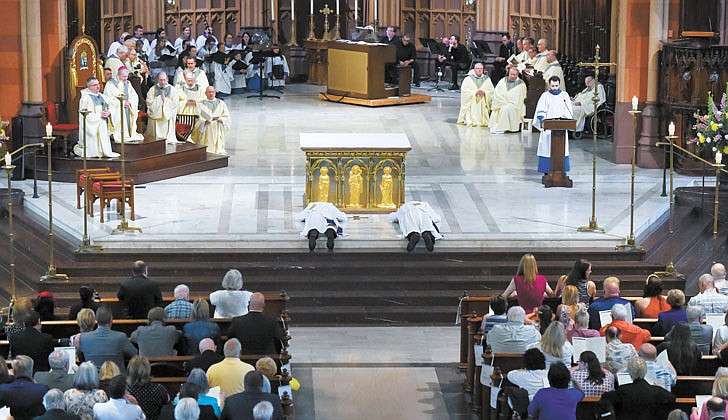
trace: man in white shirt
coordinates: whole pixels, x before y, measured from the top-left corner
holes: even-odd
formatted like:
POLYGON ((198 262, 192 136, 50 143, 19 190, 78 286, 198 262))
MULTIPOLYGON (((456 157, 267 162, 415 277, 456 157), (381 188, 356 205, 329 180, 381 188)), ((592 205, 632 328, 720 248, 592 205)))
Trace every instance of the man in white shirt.
POLYGON ((728 306, 728 296, 720 294, 716 291, 714 280, 710 274, 703 274, 699 279, 699 285, 700 293, 690 299, 688 305, 701 307, 705 314, 723 314, 728 306))
POLYGON ((541 389, 550 387, 547 374, 545 356, 539 349, 533 348, 526 351, 523 356, 523 360, 525 368, 510 371, 507 375, 508 381, 527 391, 529 396, 529 400, 532 400, 536 392, 541 389))
POLYGON ((728 294, 728 281, 726 281, 726 273, 725 266, 720 263, 715 263, 711 268, 711 274, 714 280, 715 288, 722 294, 728 294))
POLYGON ((524 309, 519 306, 514 306, 509 309, 507 313, 507 323, 495 325, 490 331, 487 336, 486 343, 490 346, 493 353, 524 353, 531 344, 540 342, 541 335, 535 327, 524 324, 526 316, 524 309))

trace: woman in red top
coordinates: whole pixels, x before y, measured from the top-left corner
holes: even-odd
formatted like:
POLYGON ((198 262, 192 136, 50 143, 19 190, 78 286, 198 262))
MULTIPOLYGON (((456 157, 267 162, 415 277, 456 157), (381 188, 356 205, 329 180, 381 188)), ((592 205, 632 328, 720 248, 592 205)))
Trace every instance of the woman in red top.
POLYGON ((670 306, 667 302, 665 296, 662 295, 663 290, 661 280, 658 276, 651 274, 646 281, 643 292, 643 298, 635 302, 634 307, 635 305, 636 316, 642 318, 658 318, 659 313, 672 310, 670 306))
POLYGON ((515 292, 518 303, 528 314, 542 305, 544 296, 552 296, 553 292, 544 276, 538 274, 538 270, 535 257, 530 253, 525 255, 520 259, 518 270, 506 289, 503 294, 507 299, 515 292))

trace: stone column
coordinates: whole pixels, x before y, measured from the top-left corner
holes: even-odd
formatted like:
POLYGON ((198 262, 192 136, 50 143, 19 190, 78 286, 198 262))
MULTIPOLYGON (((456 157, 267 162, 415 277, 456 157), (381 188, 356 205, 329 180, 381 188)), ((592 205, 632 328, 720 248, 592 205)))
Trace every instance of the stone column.
POLYGON ((40 0, 27 0, 20 2, 21 14, 21 44, 22 72, 24 91, 23 101, 18 115, 23 118, 24 130, 24 143, 38 142, 45 133, 43 125, 42 110, 43 100, 42 79, 43 81, 41 47, 41 17, 40 0))

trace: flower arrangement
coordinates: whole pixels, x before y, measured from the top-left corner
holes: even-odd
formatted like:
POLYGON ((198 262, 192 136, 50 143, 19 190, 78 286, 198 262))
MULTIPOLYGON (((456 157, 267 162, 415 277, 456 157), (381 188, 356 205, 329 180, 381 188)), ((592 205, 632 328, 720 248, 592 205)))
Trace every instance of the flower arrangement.
POLYGON ((728 109, 727 105, 728 97, 728 82, 724 93, 723 94, 720 103, 716 104, 713 98, 712 92, 709 93, 707 109, 707 114, 701 115, 699 111, 695 112, 694 116, 697 121, 693 128, 696 132, 696 136, 689 141, 695 143, 698 151, 708 150, 709 155, 718 152, 724 154, 728 153, 728 109))

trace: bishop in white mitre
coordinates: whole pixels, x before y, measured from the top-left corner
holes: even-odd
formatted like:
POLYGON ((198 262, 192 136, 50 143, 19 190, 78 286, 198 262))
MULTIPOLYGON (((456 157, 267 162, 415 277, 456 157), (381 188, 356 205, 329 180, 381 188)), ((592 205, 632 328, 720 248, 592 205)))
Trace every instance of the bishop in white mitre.
POLYGON ((139 141, 144 140, 143 134, 137 132, 137 121, 139 101, 138 95, 128 79, 129 75, 129 70, 122 66, 117 73, 117 77, 108 81, 104 88, 104 94, 109 104, 109 109, 111 113, 111 124, 112 134, 116 143, 122 143, 122 123, 123 125, 123 137, 124 141, 139 141), (125 97, 122 104, 118 98, 122 93, 125 97))
MULTIPOLYGON (((537 129, 541 131, 537 150, 538 162, 538 172, 543 173, 550 173, 551 144, 551 130, 543 130, 543 120, 548 119, 556 119, 560 118, 573 119, 573 113, 570 98, 567 93, 560 88, 560 80, 556 77, 552 77, 549 81, 549 90, 543 93, 539 99, 535 113, 536 118, 533 124, 537 129)), ((569 147, 568 136, 565 136, 565 155, 564 170, 568 172, 570 168, 569 161, 569 147)))
POLYGON ((481 62, 475 64, 473 68, 464 79, 461 85, 461 106, 458 118, 457 123, 472 126, 476 126, 487 127, 489 123, 489 118, 491 102, 493 97, 494 87, 490 78, 484 74, 484 68, 481 62))
POLYGON ((594 86, 597 85, 597 108, 606 102, 606 95, 604 87, 601 83, 596 83, 596 82, 593 76, 587 76, 585 79, 586 88, 574 97, 573 107, 574 113, 574 117, 577 121, 576 131, 579 132, 584 130, 585 122, 586 117, 594 114, 595 109, 593 100, 594 98, 594 86))
POLYGON ((518 78, 518 69, 514 66, 509 69, 508 77, 501 79, 496 86, 491 104, 490 129, 492 133, 503 133, 507 131, 517 131, 520 129, 519 125, 524 121, 525 109, 525 100, 527 93, 527 88, 524 82, 518 78))
POLYGON ((86 142, 86 157, 91 158, 108 157, 112 158, 119 157, 118 153, 113 152, 111 145, 108 129, 109 107, 105 97, 100 92, 100 84, 97 78, 92 77, 87 80, 87 88, 82 90, 79 105, 79 111, 89 110, 85 120, 80 112, 79 115, 79 139, 73 150, 76 155, 80 157, 84 157, 84 139, 86 142))
POLYGON ((226 155, 225 146, 226 135, 230 128, 231 121, 229 111, 225 102, 216 97, 216 92, 214 86, 207 86, 205 93, 206 99, 201 101, 199 105, 200 115, 198 142, 199 144, 207 146, 207 152, 215 154, 226 155))
POLYGON ((157 77, 157 83, 148 91, 146 100, 148 112, 148 123, 146 135, 155 140, 164 139, 169 144, 173 144, 178 142, 176 136, 176 118, 179 105, 179 99, 176 91, 168 82, 168 77, 166 72, 160 72, 157 77))

